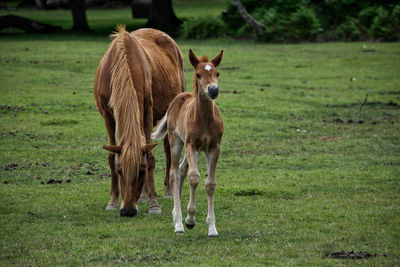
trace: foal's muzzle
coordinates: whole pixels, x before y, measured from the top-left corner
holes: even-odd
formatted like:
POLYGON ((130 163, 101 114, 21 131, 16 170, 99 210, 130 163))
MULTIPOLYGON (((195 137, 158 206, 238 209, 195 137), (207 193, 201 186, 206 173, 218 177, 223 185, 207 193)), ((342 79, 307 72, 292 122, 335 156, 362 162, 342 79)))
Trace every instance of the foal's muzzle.
POLYGON ((210 98, 214 100, 215 99, 218 97, 219 91, 219 87, 214 85, 207 87, 207 93, 210 98))
POLYGON ((133 217, 137 215, 137 209, 135 208, 129 209, 131 210, 127 210, 124 208, 123 207, 120 211, 120 216, 123 217, 133 217))

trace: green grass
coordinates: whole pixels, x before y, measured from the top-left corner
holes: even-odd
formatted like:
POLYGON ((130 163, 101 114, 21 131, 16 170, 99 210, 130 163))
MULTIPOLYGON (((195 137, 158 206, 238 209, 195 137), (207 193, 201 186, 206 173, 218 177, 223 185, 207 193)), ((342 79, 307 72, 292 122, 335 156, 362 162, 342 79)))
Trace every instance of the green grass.
MULTIPOLYGON (((206 214, 207 204, 204 186, 199 186, 197 195, 198 225, 183 236, 174 236, 172 221, 172 201, 163 199, 164 157, 161 144, 156 147, 156 185, 163 211, 159 217, 146 214, 147 204, 140 205, 138 217, 122 219, 117 213, 104 211, 110 194, 106 151, 100 149, 108 141, 102 118, 95 109, 92 92, 93 82, 98 63, 108 46, 108 35, 17 35, 0 37, 0 209, 0 265, 111 265, 119 263, 134 265, 162 265, 251 266, 262 265, 285 266, 332 266, 341 265, 394 266, 400 264, 400 131, 400 45, 396 43, 365 43, 373 52, 365 52, 364 43, 340 43, 286 45, 271 45, 225 39, 198 41, 177 40, 185 56, 185 76, 190 90, 192 71, 186 57, 189 47, 197 54, 217 55, 221 47, 226 51, 220 68, 220 85, 222 92, 216 101, 223 117, 225 129, 217 172, 217 188, 215 201, 218 238, 207 238, 206 214), (355 260, 326 258, 324 254, 342 251, 365 251, 378 256, 367 259, 355 260), (60 184, 46 184, 50 179, 64 181, 60 184), (368 101, 359 112, 369 88, 368 101)), ((188 200, 188 186, 186 182, 183 197, 183 216, 188 200)), ((199 164, 203 183, 206 171, 204 155, 199 164)))

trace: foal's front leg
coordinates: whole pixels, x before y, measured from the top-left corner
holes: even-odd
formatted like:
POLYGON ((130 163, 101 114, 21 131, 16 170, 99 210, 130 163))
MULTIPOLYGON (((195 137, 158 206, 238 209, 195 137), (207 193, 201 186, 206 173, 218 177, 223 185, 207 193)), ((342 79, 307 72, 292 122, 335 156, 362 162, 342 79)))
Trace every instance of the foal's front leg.
POLYGON ((219 145, 214 151, 210 151, 207 155, 208 175, 205 185, 208 199, 208 213, 206 221, 207 222, 209 226, 209 230, 208 235, 209 237, 213 237, 218 236, 218 233, 215 226, 214 202, 214 197, 216 186, 216 180, 215 175, 216 167, 220 151, 219 145))
POLYGON ((188 229, 192 229, 196 223, 196 217, 195 219, 196 210, 195 195, 196 189, 200 180, 200 176, 199 172, 197 168, 197 163, 199 152, 195 150, 195 148, 190 144, 186 145, 185 153, 189 167, 188 178, 190 186, 190 197, 189 202, 187 208, 187 216, 185 220, 185 223, 188 229))

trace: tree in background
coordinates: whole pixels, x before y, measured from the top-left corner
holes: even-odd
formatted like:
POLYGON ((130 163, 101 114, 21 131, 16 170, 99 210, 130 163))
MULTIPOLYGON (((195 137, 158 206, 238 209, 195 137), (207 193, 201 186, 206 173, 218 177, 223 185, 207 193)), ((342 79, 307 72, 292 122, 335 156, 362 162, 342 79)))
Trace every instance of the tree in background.
POLYGON ((170 33, 179 32, 179 27, 182 23, 182 21, 176 17, 172 7, 172 0, 152 0, 152 3, 150 11, 149 18, 147 22, 146 27, 154 28, 166 31, 170 33))
POLYGON ((72 30, 75 31, 79 31, 86 32, 90 31, 90 29, 88 25, 86 17, 85 0, 69 0, 69 2, 72 14, 73 20, 73 25, 72 30))

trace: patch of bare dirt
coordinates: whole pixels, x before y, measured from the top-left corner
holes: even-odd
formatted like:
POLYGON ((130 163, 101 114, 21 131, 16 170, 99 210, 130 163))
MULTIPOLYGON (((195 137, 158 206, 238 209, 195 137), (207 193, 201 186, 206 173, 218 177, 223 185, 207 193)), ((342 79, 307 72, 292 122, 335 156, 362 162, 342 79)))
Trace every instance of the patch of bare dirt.
POLYGON ((376 257, 377 255, 378 254, 373 254, 373 255, 367 252, 363 252, 345 251, 342 251, 338 252, 330 253, 326 254, 327 259, 328 258, 345 259, 360 259, 365 258, 376 257))
POLYGON ((317 140, 326 141, 339 141, 344 139, 346 137, 339 137, 341 136, 337 137, 323 136, 316 136, 312 137, 309 137, 309 139, 317 140))

